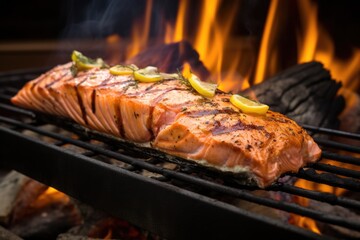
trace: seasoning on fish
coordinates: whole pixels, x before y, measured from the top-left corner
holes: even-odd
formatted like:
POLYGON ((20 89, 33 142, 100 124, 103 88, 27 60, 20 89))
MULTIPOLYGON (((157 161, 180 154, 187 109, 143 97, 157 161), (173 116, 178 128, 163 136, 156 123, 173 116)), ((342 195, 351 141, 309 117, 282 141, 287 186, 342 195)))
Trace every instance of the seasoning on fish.
POLYGON ((287 172, 296 172, 302 167, 319 159, 321 154, 321 150, 311 137, 297 124, 292 120, 281 114, 270 110, 261 115, 242 112, 230 102, 231 94, 217 93, 211 98, 204 97, 187 85, 176 75, 170 75, 160 81, 152 82, 140 82, 135 80, 133 74, 127 75, 112 75, 108 69, 97 67, 78 72, 76 76, 72 75, 70 69, 73 63, 68 63, 56 67, 26 84, 12 99, 13 103, 22 107, 71 119, 76 122, 88 128, 112 135, 135 143, 148 143, 151 147, 161 151, 196 163, 205 166, 236 175, 246 175, 249 181, 255 182, 261 188, 268 186, 275 181, 278 177, 287 172))

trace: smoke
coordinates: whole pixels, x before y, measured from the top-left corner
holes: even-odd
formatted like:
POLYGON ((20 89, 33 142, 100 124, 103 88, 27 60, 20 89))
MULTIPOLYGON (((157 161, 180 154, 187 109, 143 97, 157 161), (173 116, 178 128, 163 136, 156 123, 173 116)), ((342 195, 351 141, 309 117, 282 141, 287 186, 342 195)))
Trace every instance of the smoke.
POLYGON ((134 18, 141 14, 145 5, 145 1, 135 0, 124 0, 120 1, 114 0, 104 0, 100 1, 94 0, 83 1, 67 0, 64 9, 62 10, 66 20, 65 26, 60 37, 63 39, 80 39, 84 38, 89 39, 100 39, 115 33, 123 36, 127 36, 131 28, 131 24, 134 18))
POLYGON ((249 35, 256 36, 261 36, 267 14, 269 3, 271 1, 257 0, 244 0, 241 4, 240 12, 241 20, 241 24, 245 27, 248 32, 249 35))

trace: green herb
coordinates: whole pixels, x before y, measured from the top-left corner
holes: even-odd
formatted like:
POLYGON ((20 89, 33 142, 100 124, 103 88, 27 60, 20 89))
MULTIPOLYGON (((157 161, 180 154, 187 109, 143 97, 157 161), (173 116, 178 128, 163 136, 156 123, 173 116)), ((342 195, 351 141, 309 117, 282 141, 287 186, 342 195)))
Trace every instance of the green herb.
POLYGON ((71 73, 73 77, 77 77, 76 76, 78 72, 78 68, 76 67, 74 63, 73 63, 70 68, 71 73))
POLYGON ((190 83, 182 74, 179 69, 177 69, 178 75, 181 83, 185 85, 190 88, 192 88, 191 84, 190 83))

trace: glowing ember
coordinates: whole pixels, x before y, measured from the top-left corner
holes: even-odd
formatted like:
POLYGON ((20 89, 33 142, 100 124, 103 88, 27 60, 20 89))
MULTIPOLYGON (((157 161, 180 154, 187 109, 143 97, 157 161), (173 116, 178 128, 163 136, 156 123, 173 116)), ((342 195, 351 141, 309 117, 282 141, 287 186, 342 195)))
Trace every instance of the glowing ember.
POLYGON ((46 191, 41 194, 31 205, 32 207, 40 209, 47 205, 52 204, 56 204, 61 203, 65 204, 69 202, 70 200, 70 198, 68 196, 61 192, 55 189, 56 188, 49 187, 46 191))

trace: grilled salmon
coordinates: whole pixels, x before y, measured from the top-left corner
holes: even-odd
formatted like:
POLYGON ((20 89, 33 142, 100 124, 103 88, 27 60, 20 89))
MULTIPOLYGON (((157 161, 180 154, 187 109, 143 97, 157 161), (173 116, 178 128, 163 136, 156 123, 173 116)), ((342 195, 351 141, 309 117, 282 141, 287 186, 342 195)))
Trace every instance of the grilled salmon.
POLYGON ((27 83, 12 99, 13 104, 26 108, 71 119, 85 127, 115 136, 136 143, 148 143, 150 147, 157 149, 161 151, 220 171, 246 175, 261 188, 268 186, 284 173, 289 172, 296 172, 302 167, 319 159, 321 154, 321 150, 311 137, 298 125, 292 120, 277 112, 268 111, 265 115, 245 114, 231 104, 229 100, 231 94, 218 93, 211 99, 201 96, 188 86, 180 79, 175 77, 153 83, 142 83, 135 81, 132 75, 122 76, 117 76, 110 74, 108 69, 95 68, 80 72, 74 77, 70 70, 72 63, 58 66, 27 83))

